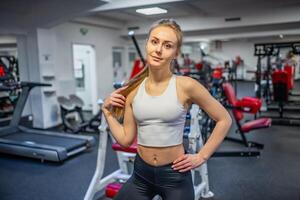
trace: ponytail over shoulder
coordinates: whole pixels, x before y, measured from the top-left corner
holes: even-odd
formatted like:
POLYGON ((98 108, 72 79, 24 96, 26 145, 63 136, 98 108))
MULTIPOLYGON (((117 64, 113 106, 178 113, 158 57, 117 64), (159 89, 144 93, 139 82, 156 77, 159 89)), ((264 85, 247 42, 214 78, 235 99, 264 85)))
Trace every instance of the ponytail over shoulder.
MULTIPOLYGON (((149 73, 149 69, 147 65, 146 65, 144 69, 132 79, 128 81, 128 82, 124 84, 124 86, 128 86, 125 90, 121 91, 121 93, 125 98, 136 88, 137 88, 148 75, 149 73)), ((123 118, 124 117, 124 113, 125 109, 123 108, 117 107, 113 107, 112 110, 112 114, 119 120, 123 118)))

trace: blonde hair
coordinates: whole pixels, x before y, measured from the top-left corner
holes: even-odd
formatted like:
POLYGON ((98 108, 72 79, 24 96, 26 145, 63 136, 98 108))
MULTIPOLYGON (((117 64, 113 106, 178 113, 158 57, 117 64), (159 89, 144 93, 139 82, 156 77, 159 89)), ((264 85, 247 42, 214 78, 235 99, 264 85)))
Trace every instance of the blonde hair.
MULTIPOLYGON (((177 39, 177 48, 178 52, 179 52, 182 45, 182 41, 183 35, 180 27, 176 22, 175 20, 171 19, 163 19, 156 21, 150 28, 147 39, 150 35, 152 31, 152 30, 158 27, 168 27, 173 29, 176 35, 177 39)), ((149 69, 147 63, 143 70, 139 73, 132 79, 127 82, 124 86, 129 86, 124 90, 119 93, 126 97, 136 88, 140 85, 143 80, 149 75, 149 69)), ((117 119, 121 119, 124 117, 124 113, 125 109, 123 108, 118 107, 114 107, 113 106, 112 113, 117 119)), ((174 66, 175 62, 171 62, 171 70, 174 66)))

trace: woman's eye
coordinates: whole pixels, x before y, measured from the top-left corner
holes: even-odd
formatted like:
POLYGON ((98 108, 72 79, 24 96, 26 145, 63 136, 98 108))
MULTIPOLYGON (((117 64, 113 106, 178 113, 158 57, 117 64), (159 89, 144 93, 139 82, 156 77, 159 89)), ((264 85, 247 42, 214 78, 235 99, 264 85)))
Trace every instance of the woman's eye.
POLYGON ((172 48, 172 45, 168 44, 165 44, 165 48, 168 49, 172 48))
POLYGON ((152 40, 151 43, 155 45, 158 43, 156 40, 152 40))

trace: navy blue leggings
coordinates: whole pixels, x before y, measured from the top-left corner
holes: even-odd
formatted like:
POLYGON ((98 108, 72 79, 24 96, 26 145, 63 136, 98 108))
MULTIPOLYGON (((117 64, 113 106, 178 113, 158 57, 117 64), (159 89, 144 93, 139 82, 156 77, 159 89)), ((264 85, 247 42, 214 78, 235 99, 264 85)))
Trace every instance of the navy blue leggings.
POLYGON ((194 190, 191 173, 190 171, 182 173, 174 170, 171 167, 173 163, 162 166, 155 167, 148 164, 137 154, 134 163, 134 168, 132 176, 129 179, 123 186, 114 199, 115 200, 152 200, 154 196, 159 195, 165 200, 194 200, 194 190))

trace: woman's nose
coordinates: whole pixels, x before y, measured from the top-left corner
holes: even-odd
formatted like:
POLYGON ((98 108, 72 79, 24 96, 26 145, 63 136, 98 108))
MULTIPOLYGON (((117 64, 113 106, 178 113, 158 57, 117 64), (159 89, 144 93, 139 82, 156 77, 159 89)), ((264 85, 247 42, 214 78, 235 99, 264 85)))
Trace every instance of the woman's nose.
POLYGON ((160 44, 156 46, 156 53, 161 54, 162 50, 162 44, 161 46, 160 44))

